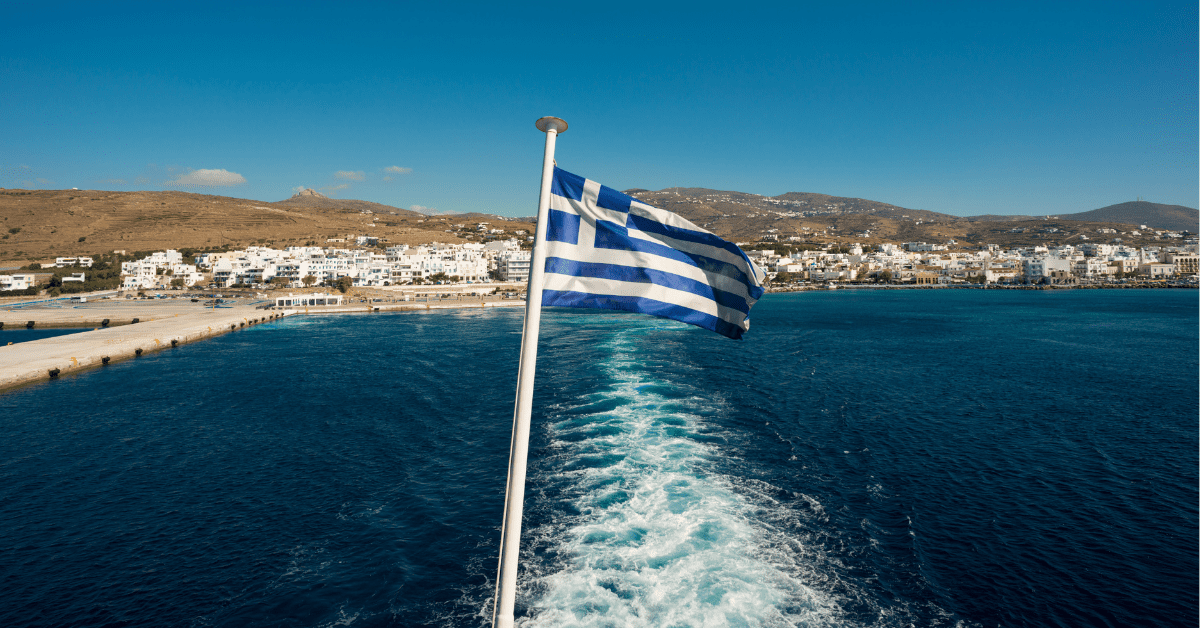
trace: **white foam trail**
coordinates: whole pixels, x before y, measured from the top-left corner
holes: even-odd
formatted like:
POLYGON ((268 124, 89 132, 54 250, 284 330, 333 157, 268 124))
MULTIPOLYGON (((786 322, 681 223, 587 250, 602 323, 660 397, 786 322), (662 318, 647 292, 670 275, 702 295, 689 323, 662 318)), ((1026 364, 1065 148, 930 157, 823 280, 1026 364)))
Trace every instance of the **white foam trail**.
POLYGON ((611 342, 612 358, 596 367, 608 374, 610 387, 552 415, 551 436, 558 455, 538 469, 536 482, 558 485, 572 508, 556 508, 550 522, 529 531, 534 540, 526 567, 534 576, 524 599, 533 613, 520 624, 525 627, 660 626, 810 626, 841 625, 839 608, 833 596, 807 585, 802 568, 804 549, 799 540, 783 538, 755 514, 760 507, 751 503, 728 479, 712 471, 719 449, 703 440, 701 412, 714 412, 711 401, 702 398, 674 399, 654 391, 658 384, 625 351, 635 344, 620 334, 611 342))

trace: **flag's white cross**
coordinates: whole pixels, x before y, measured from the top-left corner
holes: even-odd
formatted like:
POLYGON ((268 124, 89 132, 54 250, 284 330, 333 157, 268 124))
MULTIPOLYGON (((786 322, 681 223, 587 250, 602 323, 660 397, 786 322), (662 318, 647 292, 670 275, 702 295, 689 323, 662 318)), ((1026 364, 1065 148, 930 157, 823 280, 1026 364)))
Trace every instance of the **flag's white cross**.
POLYGON ((583 262, 600 262, 632 267, 653 268, 712 285, 715 288, 746 298, 750 297, 746 284, 735 278, 708 272, 692 264, 646 252, 596 247, 597 223, 602 221, 610 224, 599 227, 612 229, 633 239, 663 245, 679 251, 701 255, 736 266, 746 264, 743 259, 724 249, 698 243, 678 241, 662 235, 644 232, 628 224, 630 214, 647 218, 663 224, 691 231, 704 231, 698 227, 674 214, 635 201, 631 202, 629 213, 601 207, 599 201, 601 183, 585 179, 580 201, 557 195, 551 195, 550 209, 579 217, 576 243, 557 241, 549 241, 548 256, 583 262))

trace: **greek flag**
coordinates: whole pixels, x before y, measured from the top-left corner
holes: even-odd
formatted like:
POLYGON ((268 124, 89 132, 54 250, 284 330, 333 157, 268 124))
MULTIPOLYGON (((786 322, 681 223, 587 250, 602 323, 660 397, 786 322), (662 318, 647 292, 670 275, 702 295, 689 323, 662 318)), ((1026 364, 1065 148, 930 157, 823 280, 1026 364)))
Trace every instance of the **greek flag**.
POLYGON ((689 323, 738 340, 749 327, 748 310, 763 295, 762 273, 738 247, 669 212, 654 208, 612 189, 555 167, 546 236, 547 251, 542 306, 612 309, 649 314, 689 323))

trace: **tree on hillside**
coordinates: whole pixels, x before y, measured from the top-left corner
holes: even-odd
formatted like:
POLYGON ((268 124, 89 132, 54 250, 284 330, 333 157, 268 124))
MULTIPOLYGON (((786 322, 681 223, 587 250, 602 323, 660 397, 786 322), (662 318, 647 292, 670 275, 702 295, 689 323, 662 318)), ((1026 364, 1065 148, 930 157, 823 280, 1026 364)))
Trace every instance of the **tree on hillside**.
POLYGON ((302 282, 306 287, 311 287, 315 282, 316 284, 317 278, 313 275, 310 274, 303 277, 302 282))
POLYGON ((353 285, 353 281, 349 276, 344 276, 339 278, 334 282, 334 286, 342 293, 346 293, 353 285))
POLYGON ((877 276, 879 281, 887 283, 892 281, 893 277, 893 273, 889 270, 884 270, 879 272, 877 276))

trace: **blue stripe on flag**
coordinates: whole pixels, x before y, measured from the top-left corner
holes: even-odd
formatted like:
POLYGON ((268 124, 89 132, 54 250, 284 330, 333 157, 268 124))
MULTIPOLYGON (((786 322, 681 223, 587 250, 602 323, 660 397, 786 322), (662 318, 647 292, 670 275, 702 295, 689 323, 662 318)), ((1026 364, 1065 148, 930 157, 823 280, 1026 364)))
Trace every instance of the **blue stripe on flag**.
POLYGON ((546 240, 551 241, 558 241, 573 244, 578 244, 581 216, 552 209, 548 220, 546 240))
POLYGON ((548 307, 597 308, 649 314, 678 321, 708 329, 733 339, 741 339, 743 332, 742 328, 717 317, 685 307, 648 298, 584 293, 569 291, 543 290, 542 305, 548 307))
POLYGON ((700 244, 724 250, 745 259, 745 253, 733 243, 726 241, 711 233, 694 231, 664 224, 648 217, 636 215, 631 213, 627 221, 627 227, 631 227, 643 232, 656 234, 678 240, 700 244))
POLYGON ((546 263, 545 272, 577 277, 591 277, 636 283, 648 283, 697 295, 714 301, 717 305, 736 310, 747 315, 750 309, 745 299, 736 294, 717 289, 709 284, 668 272, 647 268, 626 266, 596 262, 580 262, 551 256, 546 263))
POLYGON ((755 286, 741 269, 729 263, 704 256, 685 252, 660 243, 630 238, 626 227, 607 221, 596 221, 596 231, 595 248, 634 251, 656 255, 694 266, 705 272, 725 276, 746 284, 750 287, 750 296, 755 299, 761 297, 762 289, 755 286))
POLYGON ((597 206, 604 209, 629 213, 631 204, 633 199, 629 196, 602 185, 598 193, 597 206))
POLYGON ((552 182, 552 193, 556 195, 571 199, 577 201, 582 201, 582 194, 585 181, 583 177, 578 176, 555 167, 552 182))

